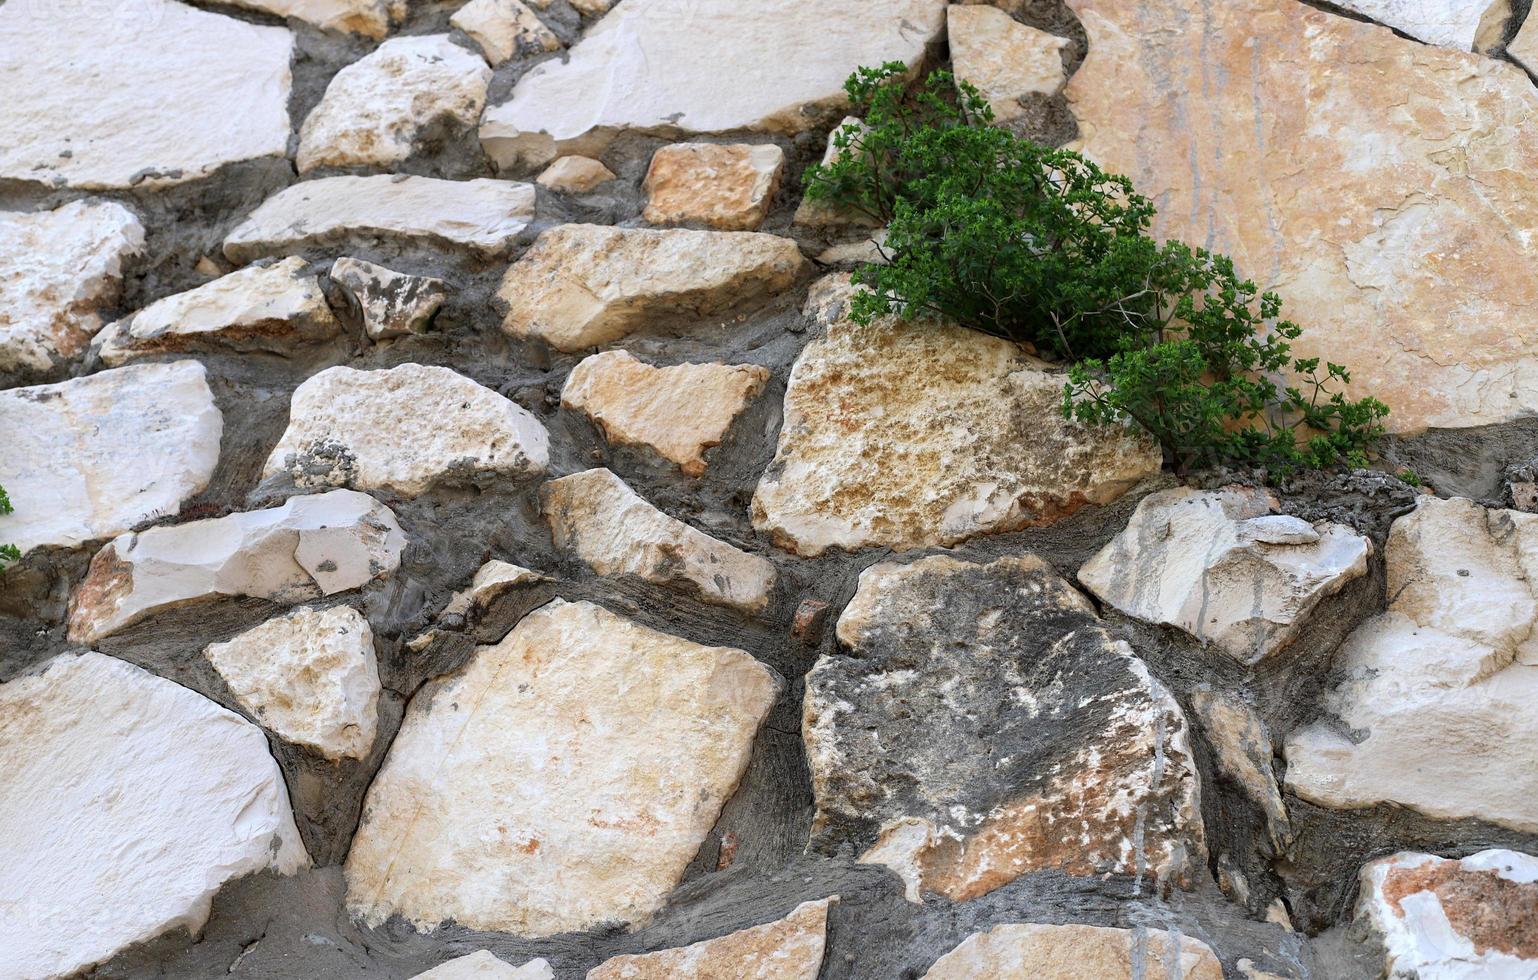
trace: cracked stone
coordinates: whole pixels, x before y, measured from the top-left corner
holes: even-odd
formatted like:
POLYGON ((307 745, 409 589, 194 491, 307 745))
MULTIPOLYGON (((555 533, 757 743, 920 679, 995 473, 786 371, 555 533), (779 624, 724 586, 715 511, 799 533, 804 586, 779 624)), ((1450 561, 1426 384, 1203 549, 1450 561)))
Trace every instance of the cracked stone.
POLYGON ((405 274, 355 258, 343 257, 334 262, 329 273, 330 279, 341 286, 355 307, 367 335, 375 341, 426 332, 432 318, 449 296, 449 284, 442 279, 405 274))
POLYGON ((616 956, 587 973, 586 980, 762 980, 818 980, 825 950, 828 907, 839 900, 837 895, 823 900, 803 903, 782 919, 676 949, 669 949, 647 954, 616 956))
POLYGON ((1223 980, 1222 964, 1208 945, 1194 938, 1163 930, 1110 928, 1076 924, 1056 925, 1030 923, 1001 925, 973 935, 934 963, 922 980, 1014 980, 1028 977, 1032 980, 1223 980))
POLYGON ((948 8, 948 34, 955 78, 975 85, 993 109, 996 121, 1003 124, 1027 115, 1021 97, 1057 95, 1067 80, 1061 53, 1071 43, 1067 40, 1020 23, 1000 8, 984 5, 953 5, 948 8))
POLYGON ((564 46, 556 35, 520 0, 472 0, 451 17, 451 25, 463 30, 476 44, 494 68, 516 57, 534 55, 560 50, 564 46))
POLYGON ((785 152, 775 144, 678 143, 659 148, 653 155, 643 185, 648 198, 642 217, 649 223, 659 225, 698 223, 720 230, 751 231, 763 223, 773 203, 785 162, 785 152))

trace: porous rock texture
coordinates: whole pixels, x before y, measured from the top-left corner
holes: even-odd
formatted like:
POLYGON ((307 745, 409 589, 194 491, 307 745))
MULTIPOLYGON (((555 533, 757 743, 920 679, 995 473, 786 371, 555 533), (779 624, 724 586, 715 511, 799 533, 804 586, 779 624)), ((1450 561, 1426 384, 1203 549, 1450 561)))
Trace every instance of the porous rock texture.
POLYGON ((1158 930, 1105 928, 1083 925, 1031 924, 1005 924, 967 938, 962 944, 944 956, 924 975, 923 980, 1006 980, 1029 977, 1033 980, 1223 980, 1222 965, 1207 945, 1199 940, 1158 930))
POLYGON ((653 156, 643 184, 648 200, 642 217, 651 224, 662 225, 696 223, 720 230, 752 231, 766 219, 784 167, 785 152, 775 144, 734 144, 682 143, 661 147, 653 156))
POLYGON ((475 42, 489 62, 495 67, 517 56, 537 54, 559 50, 562 46, 560 39, 539 19, 538 15, 520 0, 471 0, 451 18, 451 25, 464 31, 475 42))
POLYGON ((651 953, 616 957, 588 973, 586 980, 710 980, 729 977, 739 980, 817 980, 823 963, 828 908, 837 901, 837 897, 801 904, 783 919, 682 948, 651 953))

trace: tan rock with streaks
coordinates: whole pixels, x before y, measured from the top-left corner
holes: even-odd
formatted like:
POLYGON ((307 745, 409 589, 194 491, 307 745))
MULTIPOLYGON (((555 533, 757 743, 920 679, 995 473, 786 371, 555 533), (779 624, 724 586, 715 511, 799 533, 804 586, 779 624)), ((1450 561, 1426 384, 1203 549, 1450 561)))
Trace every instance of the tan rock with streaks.
POLYGON ((617 956, 588 972, 586 980, 774 980, 817 980, 823 963, 828 909, 838 898, 802 903, 785 918, 684 947, 646 954, 617 956))
POLYGON ((1110 928, 1076 924, 1056 925, 1034 924, 1006 924, 974 935, 935 962, 922 980, 1139 980, 1224 980, 1222 965, 1209 946, 1197 939, 1159 930, 1110 928))
POLYGON ((948 8, 948 32, 955 78, 975 85, 993 109, 996 121, 1006 123, 1025 114, 1021 99, 1028 96, 1052 96, 1061 90, 1067 78, 1060 52, 1070 44, 1068 40, 1020 23, 993 5, 953 5, 948 8))
POLYGON ((550 164, 536 179, 536 183, 558 193, 575 194, 585 193, 604 183, 615 179, 616 175, 600 161, 588 157, 568 155, 560 157, 550 164))
POLYGON ((784 151, 775 144, 737 144, 679 143, 659 148, 652 157, 643 185, 649 199, 642 216, 649 223, 660 225, 696 223, 720 230, 750 231, 757 228, 767 216, 777 190, 785 161, 784 151))

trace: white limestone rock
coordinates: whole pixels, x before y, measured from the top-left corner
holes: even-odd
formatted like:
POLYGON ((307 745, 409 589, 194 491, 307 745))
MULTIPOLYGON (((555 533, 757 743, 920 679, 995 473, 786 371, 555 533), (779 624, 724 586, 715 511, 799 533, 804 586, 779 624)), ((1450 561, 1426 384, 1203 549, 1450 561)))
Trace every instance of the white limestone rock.
POLYGON ((555 600, 525 617, 498 645, 480 648, 462 671, 431 682, 414 696, 385 763, 370 789, 346 866, 347 908, 372 926, 398 914, 423 932, 450 918, 463 927, 538 937, 620 923, 642 925, 662 906, 708 833, 747 765, 754 734, 777 697, 781 684, 770 671, 741 650, 708 647, 652 631, 590 603, 555 600))
POLYGON ((99 551, 72 597, 68 623, 70 640, 86 645, 164 610, 223 597, 251 596, 290 606, 359 587, 394 573, 407 540, 390 509, 363 493, 340 489, 321 495, 293 497, 279 507, 121 535, 99 551))
POLYGON ((331 280, 341 286, 353 304, 368 336, 376 341, 426 331, 432 318, 448 298, 449 288, 445 281, 433 277, 410 275, 358 259, 343 256, 334 262, 329 273, 331 280))
POLYGON ((975 85, 992 108, 997 122, 1007 123, 1025 115, 1027 111, 1021 101, 1023 97, 1056 95, 1068 80, 1060 54, 1070 41, 1018 22, 1002 9, 987 5, 953 5, 948 8, 948 34, 955 78, 975 85))
POLYGON ((411 980, 555 980, 554 972, 543 958, 532 960, 517 968, 512 967, 485 949, 475 953, 457 958, 415 976, 411 980))
POLYGON ((1002 925, 972 935, 933 964, 922 980, 1135 980, 1224 980, 1222 964, 1209 946, 1199 940, 1172 932, 1147 928, 1123 929, 1074 924, 1057 925, 1031 923, 1002 925))
POLYGON ((227 163, 286 155, 290 128, 288 112, 292 34, 286 28, 255 25, 167 0, 76 0, 68 4, 32 1, 0 4, 0 89, 5 99, 0 115, 0 179, 90 189, 164 186, 205 177, 227 163))
POLYGON ((821 900, 802 903, 781 919, 675 949, 613 957, 587 973, 586 980, 777 980, 817 980, 824 960, 828 909, 839 900, 837 895, 821 900))
POLYGON ((344 366, 331 367, 306 380, 293 394, 288 427, 265 463, 263 479, 283 474, 302 488, 343 486, 366 490, 387 490, 406 496, 417 496, 436 484, 542 472, 548 464, 548 435, 542 424, 526 410, 495 392, 447 368, 408 363, 386 370, 359 370, 344 366))
POLYGON ((475 42, 492 66, 498 66, 518 56, 534 55, 560 50, 563 46, 559 39, 522 0, 471 0, 451 17, 451 25, 462 30, 475 42))
POLYGON ((231 232, 224 242, 224 254, 239 265, 261 257, 305 250, 322 250, 352 243, 383 242, 465 250, 490 257, 507 255, 534 216, 535 196, 533 185, 488 179, 454 181, 406 175, 336 176, 297 183, 272 196, 231 232))
POLYGON ((1346 526, 1325 522, 1311 524, 1296 517, 1274 513, 1276 501, 1262 489, 1233 487, 1213 492, 1181 488, 1158 492, 1142 499, 1125 529, 1079 569, 1079 580, 1105 602, 1129 616, 1178 628, 1249 666, 1276 655, 1296 638, 1319 603, 1366 573, 1372 542, 1346 526))
POLYGON ((1421 497, 1416 511, 1394 521, 1386 547, 1388 610, 1351 633, 1336 656, 1336 668, 1345 678, 1326 697, 1325 706, 1332 716, 1293 733, 1286 742, 1287 788, 1303 799, 1330 808, 1355 808, 1390 802, 1438 819, 1475 818, 1530 833, 1538 832, 1538 768, 1538 646, 1538 515, 1485 509, 1468 500, 1421 497))
POLYGON ((604 183, 615 179, 616 175, 599 161, 585 156, 570 155, 560 157, 545 168, 536 179, 536 183, 558 193, 573 194, 585 193, 604 183))
POLYGON ((448 35, 403 36, 387 40, 367 56, 341 69, 332 79, 320 103, 312 110, 301 128, 296 165, 302 174, 320 167, 362 166, 391 167, 410 158, 422 133, 446 126, 470 127, 477 121, 484 106, 491 71, 482 58, 453 42, 448 35))
POLYGON ((706 601, 757 613, 767 606, 777 578, 773 564, 762 558, 739 550, 663 513, 645 500, 608 469, 596 468, 551 481, 541 487, 541 504, 556 546, 571 550, 601 576, 633 576, 654 584, 676 587, 696 594, 706 601))
POLYGON ((208 645, 203 652, 240 702, 266 728, 287 741, 312 748, 331 761, 367 758, 376 734, 378 702, 381 690, 370 625, 360 613, 345 605, 322 610, 305 607, 272 619, 225 642, 208 645))
POLYGON ((0 685, 0 836, 6 843, 6 859, 0 866, 0 976, 16 980, 73 976, 129 946, 181 928, 197 933, 208 919, 214 895, 225 882, 270 868, 291 875, 310 863, 294 822, 284 781, 260 729, 197 693, 115 658, 89 652, 55 656, 40 671, 0 685))
POLYGON ((294 19, 323 30, 360 35, 375 40, 384 39, 393 25, 403 20, 407 12, 407 0, 222 0, 234 6, 294 19))
POLYGON ((59 383, 0 391, 0 432, 4 432, 5 450, 0 456, 0 487, 6 488, 16 512, 0 516, 0 543, 14 543, 23 553, 40 546, 73 547, 118 534, 142 522, 176 512, 184 502, 206 488, 218 464, 223 423, 201 364, 189 360, 165 364, 129 366, 59 383))
POLYGON ((296 346, 336 337, 341 328, 326 301, 317 276, 303 274, 307 263, 296 256, 268 266, 241 269, 191 290, 161 299, 128 317, 109 324, 92 343, 104 363, 115 366, 145 355, 210 350, 289 352, 296 346))
POLYGON ((1339 0, 1339 6, 1428 43, 1470 51, 1487 50, 1500 41, 1504 25, 1512 13, 1511 0, 1384 0, 1339 0))
POLYGON ((126 260, 142 253, 146 232, 135 214, 118 203, 86 199, 43 212, 0 212, 0 371, 42 372, 81 353, 103 324, 99 310, 118 301, 126 260))
POLYGON ((944 0, 729 0, 628 0, 591 28, 565 61, 542 62, 519 81, 509 101, 486 110, 480 138, 488 154, 503 169, 541 166, 565 153, 597 154, 621 131, 671 137, 738 131, 796 134, 825 123, 849 105, 842 84, 855 67, 898 60, 914 65, 944 29, 944 0))

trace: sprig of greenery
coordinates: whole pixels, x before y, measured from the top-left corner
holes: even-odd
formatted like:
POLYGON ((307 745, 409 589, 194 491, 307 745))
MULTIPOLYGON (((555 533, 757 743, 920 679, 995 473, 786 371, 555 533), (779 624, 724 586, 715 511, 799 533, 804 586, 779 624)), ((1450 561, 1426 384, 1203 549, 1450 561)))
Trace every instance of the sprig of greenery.
MULTIPOLYGON (((0 545, 0 567, 7 563, 19 560, 22 555, 16 546, 10 544, 0 545)), ((4 488, 0 486, 0 515, 7 515, 14 512, 14 508, 7 493, 4 488)))

